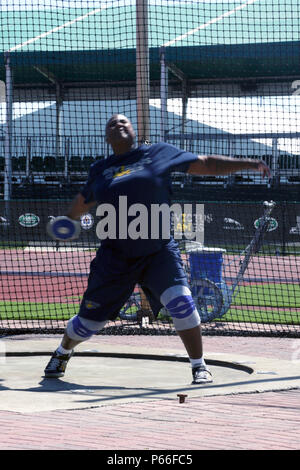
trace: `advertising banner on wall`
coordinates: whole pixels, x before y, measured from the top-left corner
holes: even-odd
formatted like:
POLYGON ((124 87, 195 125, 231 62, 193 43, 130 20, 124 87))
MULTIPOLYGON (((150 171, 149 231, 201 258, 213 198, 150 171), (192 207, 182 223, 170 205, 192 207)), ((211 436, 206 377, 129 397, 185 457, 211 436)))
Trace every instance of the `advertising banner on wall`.
MULTIPOLYGON (((170 218, 170 230, 177 241, 183 240, 196 241, 208 246, 229 245, 246 245, 252 238, 260 223, 263 212, 263 203, 227 203, 219 202, 200 204, 176 203, 173 211, 162 212, 161 218, 170 218)), ((26 200, 22 201, 0 202, 0 241, 4 244, 24 243, 43 244, 55 243, 47 233, 46 228, 47 223, 56 216, 64 215, 69 205, 67 201, 26 200)), ((281 245, 292 243, 300 243, 300 204, 292 203, 277 203, 270 217, 269 228, 265 236, 266 243, 281 245)), ((104 219, 98 215, 100 210, 96 207, 81 217, 81 232, 79 240, 71 242, 96 247, 100 244, 98 225, 104 219)), ((140 234, 145 237, 152 236, 150 229, 146 232, 143 224, 147 219, 141 218, 138 212, 133 216, 128 216, 128 224, 134 223, 136 238, 140 234)), ((109 218, 106 222, 109 230, 109 218)))

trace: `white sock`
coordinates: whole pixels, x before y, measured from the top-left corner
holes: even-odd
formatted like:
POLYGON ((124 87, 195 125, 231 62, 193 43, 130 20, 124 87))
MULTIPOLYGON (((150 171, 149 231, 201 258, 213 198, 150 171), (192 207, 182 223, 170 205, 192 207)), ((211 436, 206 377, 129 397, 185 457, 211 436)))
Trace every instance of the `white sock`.
POLYGON ((201 358, 197 359, 195 359, 189 358, 191 365, 192 368, 202 365, 206 365, 204 360, 203 355, 201 358))
POLYGON ((72 351, 72 349, 70 350, 64 348, 60 345, 57 349, 57 352, 62 355, 66 355, 71 353, 72 351))

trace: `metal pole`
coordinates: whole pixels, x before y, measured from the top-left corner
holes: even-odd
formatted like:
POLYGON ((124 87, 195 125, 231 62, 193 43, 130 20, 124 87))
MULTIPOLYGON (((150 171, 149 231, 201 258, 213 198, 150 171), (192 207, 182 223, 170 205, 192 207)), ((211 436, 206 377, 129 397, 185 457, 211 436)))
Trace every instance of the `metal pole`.
POLYGON ((61 153, 61 120, 62 104, 61 89, 60 85, 57 81, 56 84, 56 134, 56 158, 60 157, 61 153))
POLYGON ((136 78, 137 100, 137 126, 138 142, 139 144, 149 140, 150 136, 150 113, 149 102, 150 96, 149 73, 149 57, 148 34, 148 0, 136 0, 136 78))
POLYGON ((160 87, 161 109, 161 117, 160 136, 161 142, 165 140, 167 125, 167 109, 168 87, 168 68, 165 61, 165 48, 161 46, 160 51, 161 74, 160 81, 160 87))
POLYGON ((68 165, 70 153, 70 138, 66 138, 65 143, 65 147, 64 164, 64 177, 66 181, 68 177, 68 165))
POLYGON ((287 209, 287 204, 286 202, 282 202, 281 204, 282 214, 282 240, 281 255, 286 256, 286 232, 287 222, 286 218, 288 207, 287 209))
MULTIPOLYGON (((31 156, 31 139, 32 138, 28 137, 26 139, 26 178, 27 182, 30 176, 30 172, 31 156)), ((33 180, 33 175, 32 178, 33 180)))
POLYGON ((272 139, 272 166, 273 180, 276 187, 279 183, 279 179, 280 177, 278 171, 278 141, 277 137, 276 137, 272 139))
POLYGON ((186 122, 188 99, 185 87, 183 84, 183 88, 182 105, 182 121, 181 130, 182 134, 185 134, 186 126, 186 122))
POLYGON ((10 63, 10 57, 8 52, 5 55, 6 81, 6 113, 5 136, 5 161, 4 184, 4 201, 10 201, 11 197, 12 166, 11 164, 12 132, 13 110, 13 94, 12 75, 10 63))
MULTIPOLYGON (((186 129, 186 122, 188 101, 187 88, 187 81, 184 79, 183 78, 182 85, 182 115, 181 136, 181 147, 183 147, 184 143, 184 136, 186 129)), ((190 148, 189 151, 192 151, 190 148)))

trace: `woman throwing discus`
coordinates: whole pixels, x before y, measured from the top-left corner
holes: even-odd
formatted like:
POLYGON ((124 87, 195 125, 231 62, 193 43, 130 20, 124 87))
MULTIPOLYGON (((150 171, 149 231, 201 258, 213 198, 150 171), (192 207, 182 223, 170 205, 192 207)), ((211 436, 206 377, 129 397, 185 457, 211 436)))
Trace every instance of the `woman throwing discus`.
POLYGON ((180 171, 195 175, 224 175, 245 170, 259 171, 263 176, 270 177, 270 171, 266 164, 260 160, 230 158, 222 156, 200 156, 184 151, 166 143, 135 146, 135 132, 130 120, 125 115, 117 114, 111 117, 106 125, 106 139, 114 152, 110 157, 91 166, 87 182, 73 201, 66 215, 53 220, 47 230, 55 239, 69 240, 79 235, 78 225, 80 217, 96 204, 106 207, 113 207, 116 215, 111 233, 103 239, 94 259, 91 263, 87 289, 84 293, 78 314, 69 320, 61 343, 53 354, 45 370, 45 377, 60 377, 64 375, 67 364, 78 344, 87 340, 102 329, 109 320, 114 320, 138 283, 146 295, 154 315, 158 314, 163 306, 169 311, 176 330, 184 345, 190 360, 192 373, 192 384, 203 384, 212 382, 212 375, 204 360, 200 317, 194 303, 183 266, 179 249, 175 240, 170 236, 166 237, 162 232, 159 221, 151 219, 151 205, 170 204, 171 192, 171 171, 180 171), (147 209, 148 218, 144 224, 148 226, 155 224, 155 230, 148 230, 148 236, 133 236, 129 229, 137 209, 142 206, 147 209), (124 215, 120 200, 126 202, 128 226, 124 228, 124 215))

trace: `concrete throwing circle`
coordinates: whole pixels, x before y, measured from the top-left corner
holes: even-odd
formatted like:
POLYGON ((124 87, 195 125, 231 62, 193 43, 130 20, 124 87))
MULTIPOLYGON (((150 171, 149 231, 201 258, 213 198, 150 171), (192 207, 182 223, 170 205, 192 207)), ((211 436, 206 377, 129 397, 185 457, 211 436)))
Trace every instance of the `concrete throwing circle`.
POLYGON ((191 369, 188 359, 185 355, 167 354, 130 353, 108 350, 104 352, 97 352, 89 350, 76 352, 69 363, 64 377, 59 379, 45 379, 44 369, 51 356, 50 351, 22 351, 7 351, 5 357, 2 357, 2 377, 0 381, 0 410, 19 412, 28 412, 49 411, 59 409, 75 409, 95 407, 131 402, 144 402, 154 400, 174 400, 179 403, 178 395, 186 395, 185 400, 207 396, 280 390, 300 387, 300 379, 297 366, 288 361, 282 361, 243 356, 220 354, 211 355, 206 361, 213 375, 213 383, 202 385, 191 385, 192 378, 191 369))
POLYGON ((246 380, 252 369, 243 366, 231 367, 229 363, 207 360, 215 381, 211 384, 201 385, 191 385, 192 378, 191 371, 187 358, 165 357, 157 355, 112 354, 113 358, 108 354, 78 353, 73 356, 69 363, 64 377, 59 379, 48 379, 44 377, 44 369, 50 357, 47 353, 8 353, 2 368, 3 378, 0 383, 1 409, 13 411, 43 411, 47 410, 80 408, 132 401, 139 401, 163 399, 178 399, 176 394, 185 393, 187 398, 201 395, 205 390, 214 389, 246 380))

